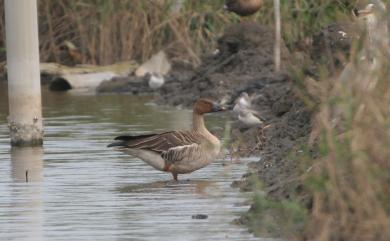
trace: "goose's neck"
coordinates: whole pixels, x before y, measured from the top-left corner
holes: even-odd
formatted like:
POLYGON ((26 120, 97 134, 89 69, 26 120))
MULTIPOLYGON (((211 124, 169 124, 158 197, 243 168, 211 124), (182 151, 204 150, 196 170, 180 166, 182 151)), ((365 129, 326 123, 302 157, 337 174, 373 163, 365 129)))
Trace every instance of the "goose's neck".
POLYGON ((205 126, 204 121, 203 115, 199 114, 195 112, 193 114, 193 130, 199 132, 206 133, 208 134, 209 132, 205 126))
POLYGON ((197 132, 201 134, 205 137, 207 141, 206 143, 210 144, 212 144, 207 146, 212 147, 213 150, 219 152, 220 148, 220 143, 219 139, 208 131, 204 124, 204 120, 203 115, 197 114, 195 111, 193 114, 193 131, 197 132))

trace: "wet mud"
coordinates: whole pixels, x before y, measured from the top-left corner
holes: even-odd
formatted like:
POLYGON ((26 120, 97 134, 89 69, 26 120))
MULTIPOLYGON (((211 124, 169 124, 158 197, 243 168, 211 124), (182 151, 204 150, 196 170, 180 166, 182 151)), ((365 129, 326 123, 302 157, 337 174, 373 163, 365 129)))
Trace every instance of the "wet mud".
MULTIPOLYGON (((286 184, 288 180, 293 180, 297 173, 297 164, 287 158, 287 155, 303 141, 307 138, 311 127, 311 116, 302 101, 297 96, 291 79, 285 70, 276 73, 274 69, 273 60, 274 38, 272 29, 256 23, 245 22, 231 26, 225 31, 225 35, 218 40, 218 53, 204 57, 201 66, 191 72, 187 71, 185 75, 172 72, 167 83, 163 86, 158 97, 157 102, 162 104, 179 105, 190 107, 195 100, 200 97, 207 97, 219 100, 224 103, 230 105, 234 104, 234 100, 244 91, 253 97, 252 108, 260 113, 266 121, 265 128, 255 127, 245 130, 237 123, 232 126, 232 143, 231 150, 239 155, 252 155, 261 156, 260 160, 251 164, 251 174, 255 173, 264 184, 267 192, 275 198, 280 199, 290 196, 291 189, 296 183, 286 184)), ((246 190, 250 189, 247 179, 249 173, 244 176, 243 180, 234 182, 234 185, 246 190)), ((282 56, 285 69, 289 66, 289 55, 287 49, 282 47, 282 56)))
MULTIPOLYGON (((227 105, 233 105, 236 98, 244 91, 253 97, 252 108, 260 113, 266 121, 265 128, 255 127, 248 129, 241 128, 238 122, 233 124, 232 129, 231 153, 237 157, 252 155, 262 157, 251 165, 251 174, 255 173, 264 184, 267 192, 275 198, 281 199, 290 196, 291 186, 286 184, 286 180, 291 180, 297 173, 297 164, 287 158, 288 154, 302 141, 307 137, 310 131, 310 114, 300 99, 296 95, 292 81, 286 70, 290 63, 289 53, 286 47, 282 46, 282 71, 275 73, 273 64, 274 44, 274 33, 272 29, 254 22, 242 22, 226 28, 225 34, 218 39, 218 48, 215 52, 204 56, 201 65, 195 69, 182 63, 174 63, 171 71, 166 77, 164 86, 154 93, 157 104, 190 107, 198 97, 207 97, 217 100, 227 105)), ((151 94, 146 78, 122 78, 103 83, 98 89, 98 92, 129 92, 135 94, 151 94)), ((236 181, 232 184, 244 190, 250 189, 247 179, 248 173, 240 181, 236 181)))
MULTIPOLYGON (((226 29, 225 33, 218 41, 218 49, 202 58, 202 64, 194 69, 181 63, 173 63, 173 69, 166 78, 166 84, 155 93, 157 104, 191 107, 195 100, 202 96, 218 100, 222 103, 231 106, 239 95, 244 91, 253 97, 252 108, 260 113, 267 122, 261 127, 255 127, 248 129, 241 128, 240 124, 234 123, 232 127, 231 153, 240 156, 254 155, 259 156, 259 160, 250 164, 249 173, 245 174, 241 180, 234 181, 232 185, 240 188, 245 191, 251 189, 248 179, 254 176, 262 181, 264 190, 269 198, 276 200, 285 200, 298 193, 302 188, 299 182, 299 163, 290 157, 292 152, 301 153, 301 144, 306 143, 311 129, 311 114, 297 93, 297 89, 287 71, 294 64, 286 47, 282 46, 282 71, 275 73, 273 64, 274 44, 274 35, 273 30, 259 24, 250 22, 243 22, 231 26, 226 29)), ((345 52, 350 48, 354 35, 343 25, 334 25, 315 35, 309 49, 305 53, 304 57, 313 62, 306 74, 315 75, 316 71, 316 63, 321 64, 325 62, 336 67, 342 66, 342 60, 335 59, 326 52, 345 52)), ((244 224, 248 220, 244 217, 239 222, 244 224)))

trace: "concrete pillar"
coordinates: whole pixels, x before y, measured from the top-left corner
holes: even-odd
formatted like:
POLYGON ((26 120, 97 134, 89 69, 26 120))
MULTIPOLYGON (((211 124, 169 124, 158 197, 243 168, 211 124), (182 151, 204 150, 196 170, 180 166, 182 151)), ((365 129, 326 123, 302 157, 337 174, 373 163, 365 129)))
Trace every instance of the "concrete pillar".
POLYGON ((41 98, 40 73, 39 64, 38 26, 37 11, 37 4, 36 0, 5 0, 6 43, 7 59, 8 86, 9 106, 9 125, 10 129, 11 145, 18 146, 31 146, 42 145, 42 138, 43 130, 42 121, 41 98))

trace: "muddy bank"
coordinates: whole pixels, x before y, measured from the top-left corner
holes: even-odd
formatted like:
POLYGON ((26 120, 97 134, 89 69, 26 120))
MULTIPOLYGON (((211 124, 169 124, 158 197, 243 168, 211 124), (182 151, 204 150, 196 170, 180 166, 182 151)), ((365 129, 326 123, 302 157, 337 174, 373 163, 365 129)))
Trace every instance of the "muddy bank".
MULTIPOLYGON (((245 22, 228 27, 223 35, 218 41, 218 50, 202 58, 202 65, 195 69, 179 63, 173 63, 172 71, 166 76, 166 83, 156 92, 156 103, 187 107, 191 107, 194 101, 200 97, 207 97, 219 100, 226 105, 232 105, 238 96, 244 91, 253 97, 252 108, 261 113, 262 117, 266 119, 266 128, 254 127, 250 129, 242 130, 239 124, 234 124, 232 131, 232 151, 238 155, 258 155, 260 159, 250 165, 250 173, 245 174, 242 180, 233 182, 233 185, 239 187, 243 190, 251 190, 247 177, 254 175, 261 180, 268 197, 275 200, 281 200, 288 199, 300 189, 300 185, 298 181, 299 163, 289 158, 289 152, 301 152, 299 145, 305 142, 311 129, 311 115, 306 109, 303 103, 296 94, 291 78, 285 70, 290 63, 289 53, 285 47, 282 48, 283 71, 275 73, 273 64, 274 38, 273 30, 256 23, 245 22)), ((135 80, 117 79, 100 88, 100 92, 110 91, 123 92, 130 92, 134 94, 151 93, 144 79, 135 80)), ((318 47, 316 53, 319 53, 323 42, 320 36, 315 41, 318 47)), ((244 223, 248 221, 244 216, 239 222, 244 223)), ((339 47, 332 42, 332 46, 339 47)), ((341 39, 335 35, 336 40, 341 39)), ((257 209, 253 205, 252 210, 257 209)))
MULTIPOLYGON (((157 104, 191 107, 196 99, 200 97, 206 97, 218 100, 227 105, 232 105, 238 96, 244 91, 253 97, 252 108, 260 113, 267 123, 267 127, 263 131, 260 126, 243 130, 238 122, 233 123, 231 149, 236 156, 255 155, 260 157, 258 161, 250 164, 250 171, 240 180, 234 181, 232 185, 245 191, 252 189, 248 178, 254 174, 264 185, 264 190, 270 198, 278 200, 288 199, 300 188, 298 180, 298 163, 287 157, 291 151, 299 151, 299 144, 305 142, 311 129, 311 116, 303 103, 297 96, 291 79, 285 70, 275 74, 273 62, 274 36, 272 29, 255 23, 247 23, 235 24, 228 28, 225 35, 218 40, 218 53, 205 56, 202 60, 202 64, 195 69, 181 63, 173 63, 172 71, 166 76, 166 83, 155 94, 157 104), (264 138, 260 138, 262 134, 264 138)), ((118 79, 101 87, 100 92, 110 91, 123 92, 130 92, 134 94, 150 93, 145 79, 134 80, 118 79), (141 88, 134 87, 135 82, 140 84, 141 88)), ((282 59, 286 66, 289 62, 289 54, 284 46, 282 59)), ((248 224, 247 214, 237 221, 242 224, 248 224)), ((251 210, 257 209, 253 204, 251 210)))
MULTIPOLYGON (((168 82, 160 89, 160 97, 157 102, 166 104, 190 106, 198 97, 208 97, 221 100, 224 103, 232 103, 237 96, 243 91, 254 93, 256 89, 264 87, 268 83, 282 81, 287 78, 285 74, 275 74, 273 70, 273 50, 274 46, 273 35, 273 31, 266 27, 255 23, 246 22, 228 27, 224 34, 218 41, 218 48, 216 53, 205 56, 202 60, 202 64, 191 73, 187 73, 187 76, 179 75, 173 71, 168 82)), ((283 56, 285 61, 288 52, 283 48, 283 56)))
MULTIPOLYGON (((191 106, 198 97, 208 97, 220 100, 226 104, 233 104, 236 98, 244 91, 253 97, 252 105, 254 109, 260 112, 270 125, 263 131, 267 141, 263 145, 261 153, 263 157, 261 162, 272 162, 284 155, 293 147, 296 139, 306 136, 310 128, 310 115, 305 109, 304 105, 295 94, 291 80, 286 71, 274 73, 273 58, 274 38, 272 30, 265 26, 255 23, 246 22, 231 26, 226 30, 226 34, 218 40, 218 54, 206 56, 202 61, 202 65, 192 72, 188 72, 184 75, 177 71, 172 72, 168 81, 160 90, 157 102, 164 104, 191 106), (275 151, 275 155, 269 154, 275 151)), ((242 135, 252 146, 256 144, 252 134, 258 132, 257 127, 242 132, 233 129, 234 136, 242 135)), ((287 65, 289 60, 287 50, 284 46, 282 50, 284 64, 287 65)))
MULTIPOLYGON (((248 154, 248 150, 261 157, 260 161, 251 164, 251 173, 246 174, 242 180, 232 183, 244 190, 250 189, 247 178, 251 174, 255 174, 264 184, 265 190, 271 198, 281 200, 289 197, 300 187, 297 178, 299 164, 288 158, 288 154, 292 151, 299 151, 299 144, 305 141, 311 129, 310 114, 295 93, 291 79, 286 71, 275 73, 273 67, 273 54, 274 42, 273 31, 267 27, 252 23, 241 23, 230 27, 226 30, 226 34, 219 39, 218 44, 219 54, 207 56, 203 59, 202 65, 191 73, 186 72, 187 76, 176 76, 173 72, 168 83, 161 89, 157 102, 165 104, 190 106, 200 96, 218 99, 227 104, 233 104, 235 99, 244 91, 253 97, 252 105, 255 110, 259 111, 269 124, 263 131, 264 139, 259 138, 262 129, 256 127, 243 131, 239 130, 237 125, 232 127, 232 148, 240 154, 248 154)), ((287 50, 283 48, 283 62, 286 66, 289 62, 287 50)))

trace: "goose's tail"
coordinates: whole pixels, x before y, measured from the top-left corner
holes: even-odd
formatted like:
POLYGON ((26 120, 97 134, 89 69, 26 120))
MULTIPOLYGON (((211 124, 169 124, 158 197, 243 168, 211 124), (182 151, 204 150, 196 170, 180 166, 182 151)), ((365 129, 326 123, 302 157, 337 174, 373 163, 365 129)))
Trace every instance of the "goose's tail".
POLYGON ((145 135, 141 135, 133 136, 127 135, 129 136, 119 136, 114 139, 116 141, 112 143, 108 145, 106 146, 108 147, 125 147, 135 143, 140 142, 140 141, 153 136, 157 134, 147 134, 145 135))

